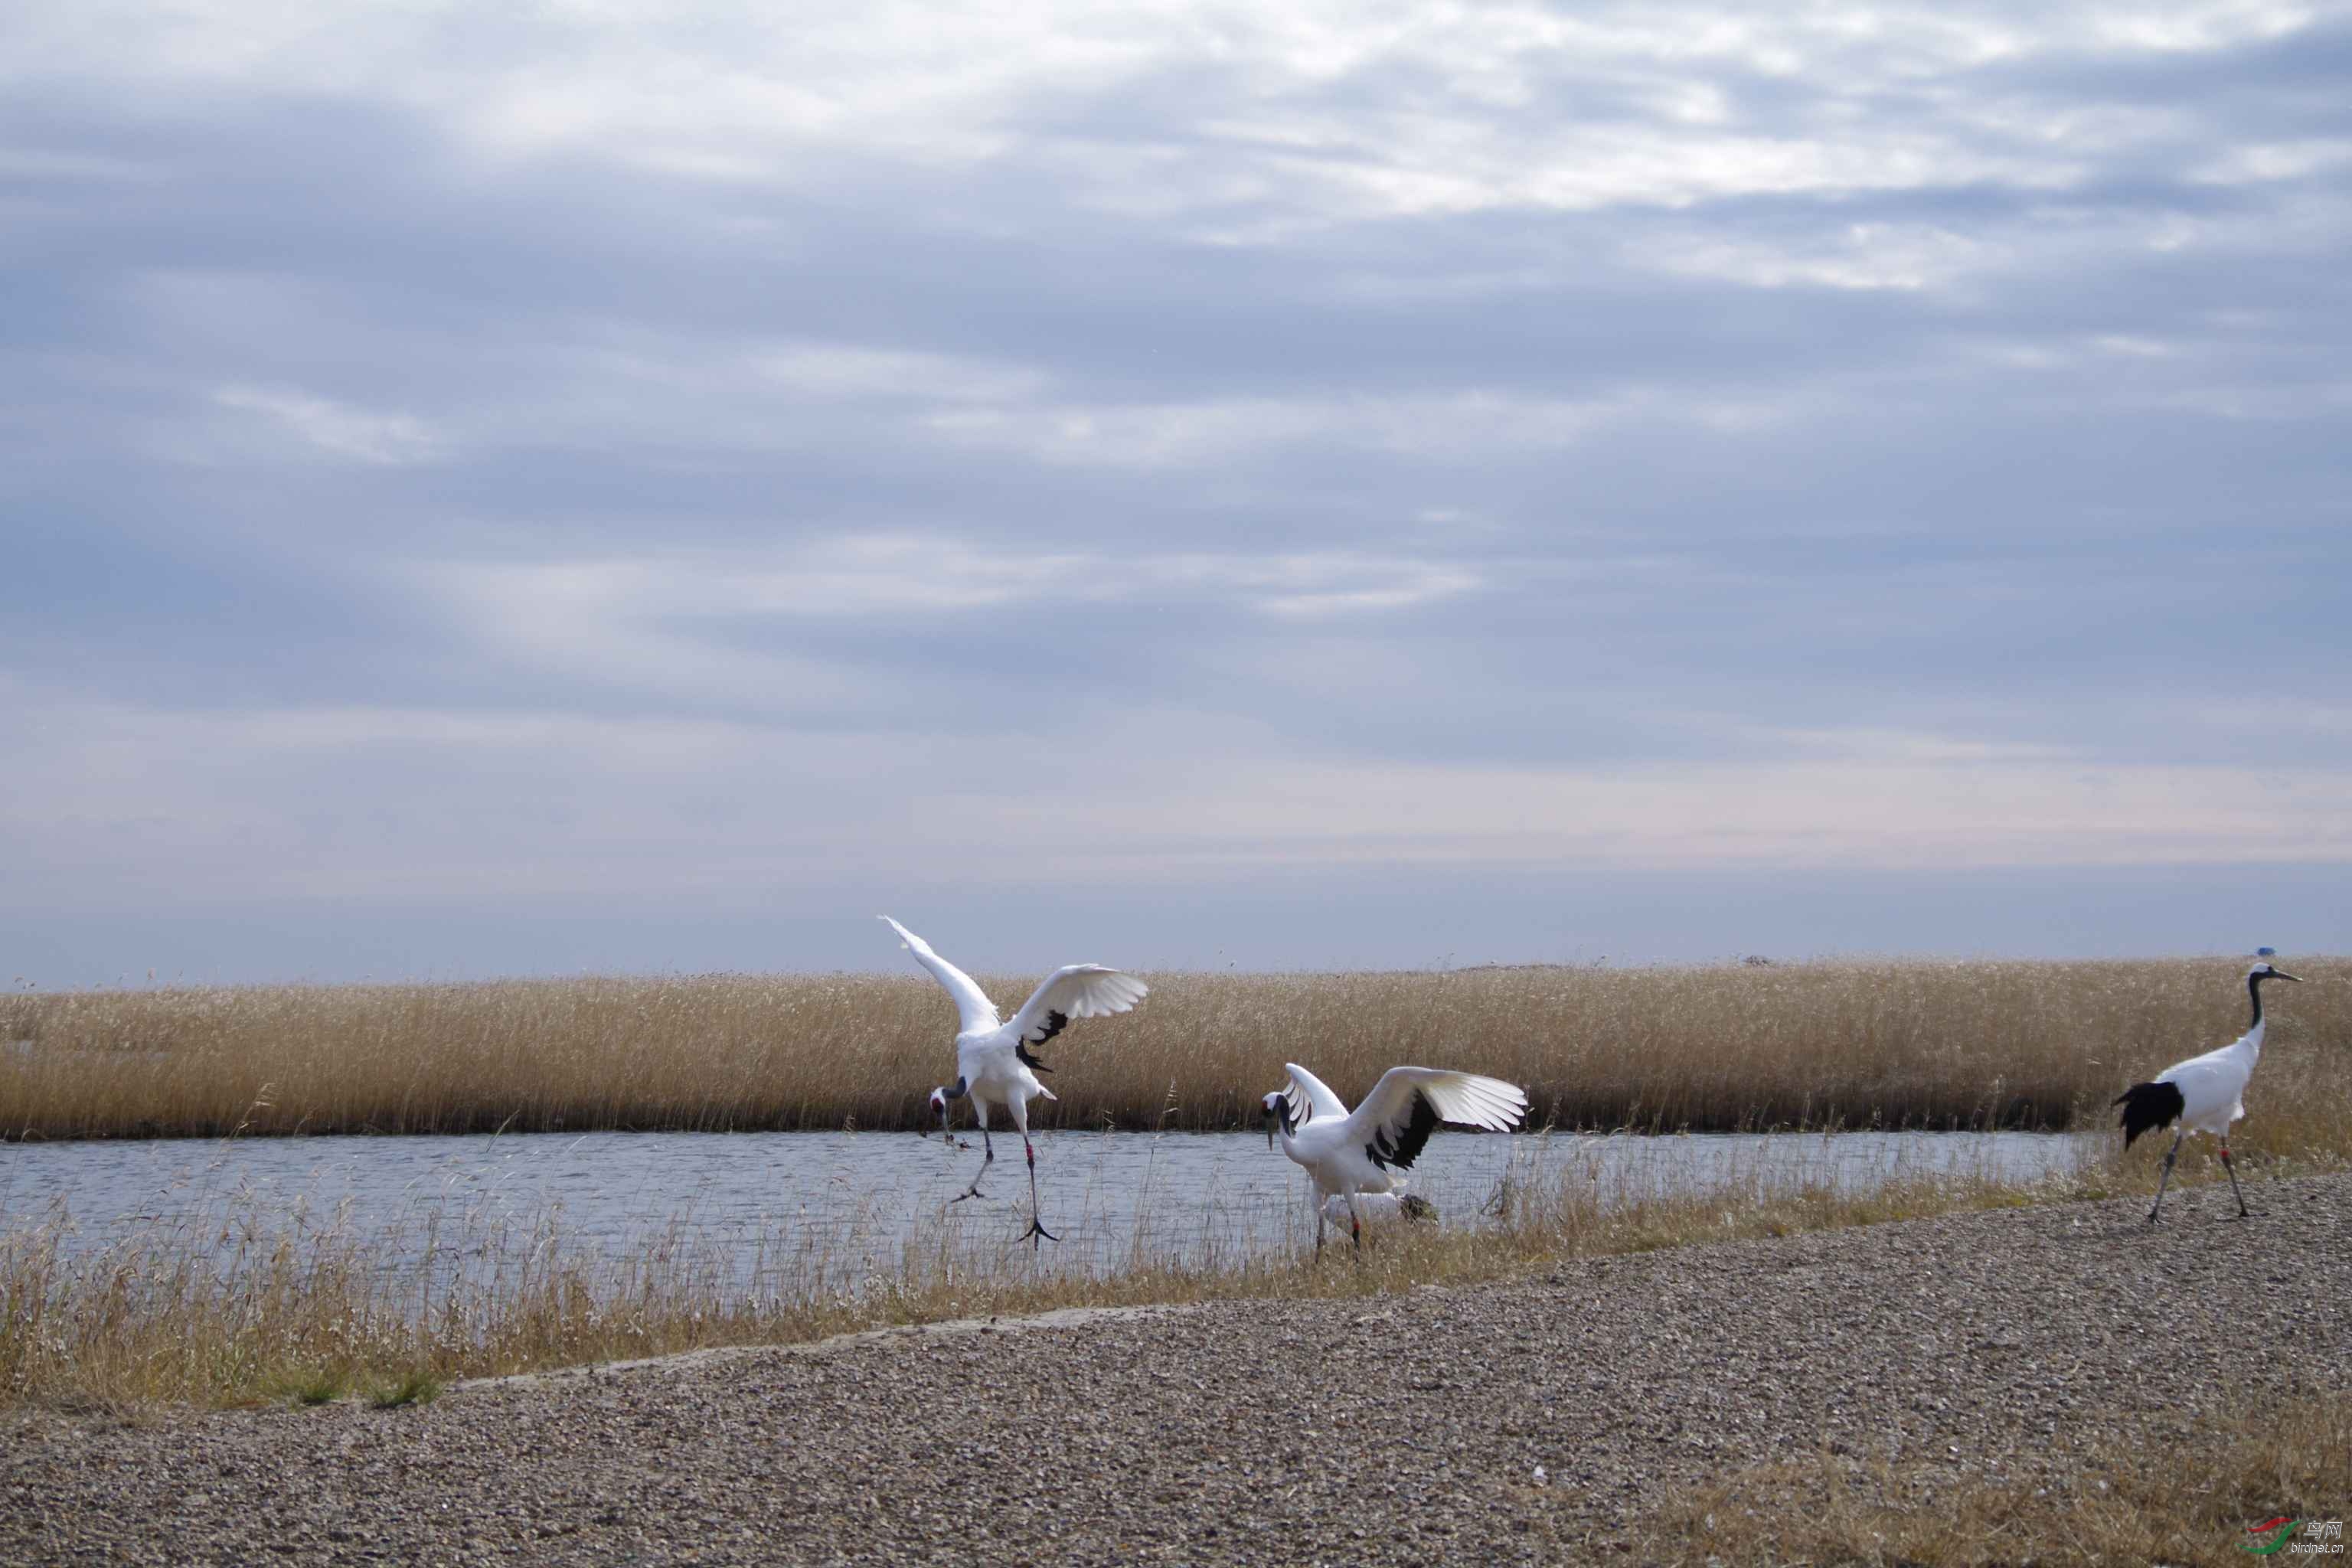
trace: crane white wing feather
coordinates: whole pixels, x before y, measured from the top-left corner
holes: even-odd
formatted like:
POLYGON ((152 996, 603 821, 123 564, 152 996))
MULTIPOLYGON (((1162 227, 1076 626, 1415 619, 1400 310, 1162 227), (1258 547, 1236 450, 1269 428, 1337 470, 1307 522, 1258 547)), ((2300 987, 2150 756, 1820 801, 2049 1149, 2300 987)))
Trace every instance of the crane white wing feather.
POLYGON ((1450 1070, 1412 1067, 1389 1068, 1348 1120, 1351 1136, 1366 1142, 1376 1164, 1409 1167, 1437 1121, 1487 1131, 1509 1131, 1518 1125, 1529 1107, 1524 1092, 1516 1086, 1500 1079, 1450 1070), (1426 1102, 1427 1111, 1417 1110, 1417 1102, 1426 1102))
POLYGON ((1039 1044, 1055 1035, 1068 1019, 1111 1016, 1130 1010, 1148 994, 1149 987, 1135 976, 1100 964, 1086 963, 1062 966, 1044 980, 1011 1021, 1012 1033, 1024 1044, 1039 1044))
POLYGON ((1349 1112, 1344 1102, 1318 1078, 1302 1066, 1292 1063, 1285 1065, 1288 1079, 1284 1093, 1293 1107, 1303 1109, 1302 1122, 1321 1121, 1339 1121, 1347 1118, 1349 1112))
POLYGON ((879 917, 895 931, 914 958, 945 987, 958 1007, 961 1020, 960 1034, 995 1028, 1002 1021, 994 1005, 974 981, 956 966, 936 954, 927 942, 889 916, 879 917))

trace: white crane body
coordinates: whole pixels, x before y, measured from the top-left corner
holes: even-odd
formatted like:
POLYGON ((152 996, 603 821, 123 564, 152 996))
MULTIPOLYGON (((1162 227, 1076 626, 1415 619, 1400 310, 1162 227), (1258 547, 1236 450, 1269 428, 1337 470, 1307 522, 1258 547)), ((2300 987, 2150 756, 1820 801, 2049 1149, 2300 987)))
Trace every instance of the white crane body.
POLYGON ((2184 1104, 2179 1117, 2185 1130, 2225 1138, 2231 1124, 2245 1116, 2242 1095, 2259 1058, 2263 1026, 2259 1025, 2231 1044, 2189 1059, 2166 1069, 2156 1081, 2172 1086, 2179 1091, 2184 1104))

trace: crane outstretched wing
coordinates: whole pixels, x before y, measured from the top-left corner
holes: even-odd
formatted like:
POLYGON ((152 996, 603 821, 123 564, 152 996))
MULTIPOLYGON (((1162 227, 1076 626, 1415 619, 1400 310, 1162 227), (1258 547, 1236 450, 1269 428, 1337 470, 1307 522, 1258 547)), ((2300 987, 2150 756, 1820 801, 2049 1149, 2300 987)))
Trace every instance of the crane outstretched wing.
POLYGON ((961 1019, 959 1034, 994 1028, 1002 1022, 994 1005, 972 979, 950 963, 938 956, 927 942, 889 916, 878 917, 894 930, 918 962, 939 981, 957 1004, 961 1019))
POLYGON ((1345 1103, 1315 1075, 1301 1066, 1294 1063, 1285 1065, 1289 1079, 1284 1093, 1300 1124, 1318 1120, 1342 1121, 1349 1114, 1345 1103))
POLYGON ((1450 1070, 1399 1066, 1387 1071, 1348 1120, 1352 1137, 1360 1137, 1374 1165, 1409 1169, 1440 1121, 1487 1131, 1508 1131, 1517 1127, 1529 1109, 1524 1091, 1504 1080, 1450 1070))
POLYGON ((1074 1018, 1108 1016, 1129 1011, 1148 994, 1149 986, 1132 975, 1097 963, 1066 965, 1054 972, 1037 988, 1009 1025, 1021 1045, 1033 1047, 1055 1037, 1074 1018))

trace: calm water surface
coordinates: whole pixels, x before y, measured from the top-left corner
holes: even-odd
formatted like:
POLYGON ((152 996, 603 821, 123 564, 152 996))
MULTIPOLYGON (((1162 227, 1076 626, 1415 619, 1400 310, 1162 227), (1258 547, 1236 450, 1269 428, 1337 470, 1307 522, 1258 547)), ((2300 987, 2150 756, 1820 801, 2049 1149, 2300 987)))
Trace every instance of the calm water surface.
MULTIPOLYGON (((0 1234, 47 1226, 79 1252, 143 1235, 201 1235, 224 1252, 264 1237, 334 1229, 364 1237, 386 1268, 412 1264, 427 1247, 485 1256, 559 1238, 566 1256, 629 1257, 664 1237, 748 1279, 820 1258, 834 1271, 894 1268, 909 1247, 1002 1248, 1027 1225, 1028 1190, 1018 1138, 1000 1139, 982 1201, 950 1205, 981 1165, 979 1139, 961 1151, 906 1133, 595 1133, 585 1134, 122 1142, 0 1145, 0 1234)), ((1961 1173, 2019 1181, 2073 1169, 2089 1157, 2094 1140, 2053 1134, 1876 1132, 1632 1137, 1440 1134, 1423 1152, 1411 1182, 1447 1225, 1477 1225, 1509 1187, 1574 1181, 1607 1204, 1655 1195, 1823 1186, 1853 1193, 1899 1179, 1961 1173)), ((1060 1265, 1112 1270, 1141 1257, 1203 1260, 1310 1244, 1315 1229, 1306 1175, 1256 1134, 1060 1132, 1037 1137, 1039 1192, 1060 1265)))

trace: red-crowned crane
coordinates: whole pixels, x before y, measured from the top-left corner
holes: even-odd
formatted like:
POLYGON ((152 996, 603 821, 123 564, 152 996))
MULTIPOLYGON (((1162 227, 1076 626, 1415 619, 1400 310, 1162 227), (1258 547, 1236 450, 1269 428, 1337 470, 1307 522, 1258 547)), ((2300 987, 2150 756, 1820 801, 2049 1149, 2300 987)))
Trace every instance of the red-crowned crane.
POLYGON ((1032 1222, 1023 1239, 1058 1239, 1044 1227, 1037 1202, 1034 1152, 1028 1136, 1026 1105, 1033 1098, 1056 1099, 1034 1074, 1052 1070, 1029 1051, 1060 1033, 1070 1019, 1125 1013, 1144 998, 1149 987, 1133 976, 1096 963, 1066 965, 1049 974, 1009 1023, 1002 1020, 994 1005, 974 981, 887 915, 879 917, 896 931, 913 956, 948 992, 959 1009, 960 1027, 955 1039, 959 1073, 952 1086, 934 1087, 929 1100, 946 1136, 951 1100, 969 1097, 984 1140, 985 1158, 971 1186, 951 1203, 983 1196, 978 1183, 994 1158, 988 1129, 990 1105, 1001 1105, 1024 1140, 1032 1189, 1032 1222))
POLYGON ((1288 1063, 1286 1089, 1266 1095, 1262 1102, 1270 1148, 1278 1130, 1285 1154, 1307 1171, 1318 1193, 1317 1245, 1319 1251, 1332 1198, 1344 1202, 1356 1244, 1360 1247, 1363 1213, 1359 1194, 1391 1193, 1403 1184, 1400 1173, 1410 1168, 1441 1121, 1496 1132, 1512 1131, 1525 1116, 1529 1105, 1521 1089, 1499 1079, 1451 1070, 1406 1066, 1388 1069, 1352 1114, 1334 1092, 1305 1068, 1288 1063))
POLYGON ((2126 1149, 2141 1133, 2160 1129, 2178 1119, 2181 1127, 2165 1158, 2158 1190, 2147 1221, 2155 1226, 2182 1139, 2191 1131, 2215 1135, 2221 1142, 2221 1157, 2238 1202, 2241 1217, 2252 1217, 2235 1175, 2227 1141, 2230 1125, 2245 1115, 2242 1096, 2258 1059, 2265 1028, 2261 986, 2270 980, 2300 981, 2263 961, 2248 970, 2247 984, 2252 1004, 2252 1020, 2248 1030, 2231 1044, 2175 1064, 2150 1081, 2133 1085, 2112 1103, 2121 1107, 2126 1149))

